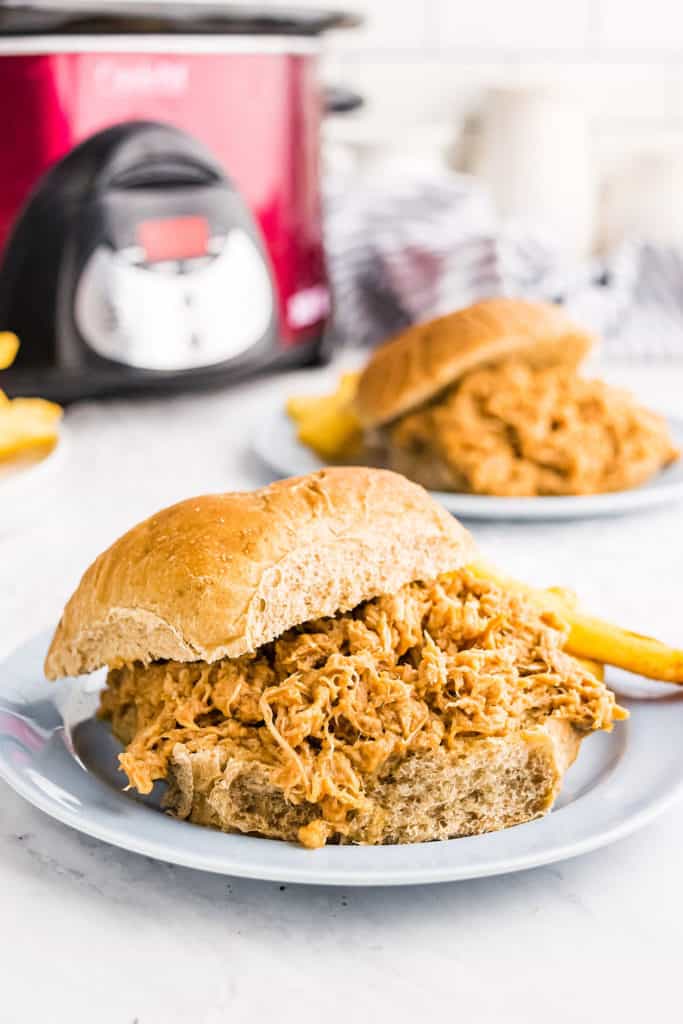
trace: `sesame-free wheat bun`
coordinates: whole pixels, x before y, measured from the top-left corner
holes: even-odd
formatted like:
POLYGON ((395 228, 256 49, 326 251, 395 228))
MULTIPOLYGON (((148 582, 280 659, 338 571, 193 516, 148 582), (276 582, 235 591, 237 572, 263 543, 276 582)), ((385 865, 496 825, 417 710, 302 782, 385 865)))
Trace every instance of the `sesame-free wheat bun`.
POLYGON ((469 533, 419 486, 390 471, 357 467, 326 469, 306 477, 284 480, 258 491, 208 495, 183 501, 150 517, 120 538, 90 566, 66 607, 49 650, 44 668, 49 679, 84 674, 103 666, 138 661, 146 664, 159 659, 211 662, 252 652, 296 624, 349 609, 378 594, 394 592, 413 579, 428 579, 463 566, 474 557, 474 543, 469 533))
POLYGON ((410 327, 376 349, 360 378, 355 408, 364 427, 378 427, 393 420, 430 399, 474 368, 512 358, 520 358, 536 369, 558 365, 577 366, 588 353, 593 343, 592 336, 578 328, 560 307, 546 303, 507 298, 492 298, 477 303, 459 311, 410 327))

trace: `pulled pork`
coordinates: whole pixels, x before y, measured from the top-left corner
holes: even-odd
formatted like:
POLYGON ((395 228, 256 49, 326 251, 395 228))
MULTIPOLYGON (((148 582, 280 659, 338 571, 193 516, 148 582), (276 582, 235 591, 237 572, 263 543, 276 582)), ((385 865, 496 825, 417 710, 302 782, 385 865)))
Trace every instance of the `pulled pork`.
POLYGON ((313 621, 292 629, 253 654, 217 662, 134 664, 111 670, 101 700, 100 716, 111 720, 114 733, 128 747, 119 759, 131 785, 147 794, 156 779, 166 778, 169 758, 176 743, 184 743, 190 753, 218 746, 265 766, 271 782, 294 804, 308 801, 319 805, 322 820, 342 829, 348 814, 364 806, 364 780, 392 758, 449 747, 457 736, 499 736, 554 716, 568 720, 581 730, 611 729, 612 722, 625 716, 608 689, 562 649, 566 635, 553 613, 539 614, 517 596, 503 593, 496 585, 476 578, 465 571, 427 583, 411 582, 393 595, 371 599, 348 613, 313 621))
POLYGON ((472 371, 435 402, 398 420, 387 432, 391 466, 428 487, 504 496, 575 495, 624 490, 641 484, 679 456, 662 417, 638 405, 628 393, 609 386, 602 381, 582 378, 572 368, 556 367, 539 370, 512 359, 495 366, 472 371))

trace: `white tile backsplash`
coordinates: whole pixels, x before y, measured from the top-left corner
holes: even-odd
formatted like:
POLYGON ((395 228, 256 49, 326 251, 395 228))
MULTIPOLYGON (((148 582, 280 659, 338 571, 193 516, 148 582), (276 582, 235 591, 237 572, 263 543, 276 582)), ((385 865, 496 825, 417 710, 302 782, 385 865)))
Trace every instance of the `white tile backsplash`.
POLYGON ((433 3, 436 16, 432 24, 435 45, 440 48, 515 49, 548 49, 559 50, 583 48, 586 44, 591 21, 590 16, 591 0, 569 0, 560 3, 549 0, 475 0, 469 3, 449 2, 433 3))
POLYGON ((456 0, 352 0, 351 9, 367 13, 368 23, 363 31, 338 32, 331 42, 328 76, 358 89, 366 98, 366 108, 352 120, 330 126, 331 133, 347 134, 351 127, 409 143, 413 132, 427 124, 439 123, 452 142, 464 133, 470 138, 483 95, 489 87, 541 86, 565 91, 585 108, 601 169, 607 170, 629 158, 630 153, 683 144, 683 0, 477 0, 467 3, 456 0))
POLYGON ((683 6, 680 0, 599 0, 599 43, 606 48, 627 48, 631 50, 641 51, 650 49, 654 50, 683 51, 683 6))

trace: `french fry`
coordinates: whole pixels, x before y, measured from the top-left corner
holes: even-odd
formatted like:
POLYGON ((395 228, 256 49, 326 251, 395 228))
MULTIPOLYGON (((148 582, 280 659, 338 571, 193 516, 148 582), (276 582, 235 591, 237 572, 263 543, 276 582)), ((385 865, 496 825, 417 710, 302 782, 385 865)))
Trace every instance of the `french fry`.
POLYGON ((10 332, 0 332, 0 370, 7 368, 12 364, 16 356, 19 346, 19 341, 16 335, 10 332))
POLYGON ((569 617, 570 633, 566 646, 567 652, 584 657, 589 657, 651 679, 673 683, 683 684, 683 651, 674 649, 655 639, 629 631, 594 617, 572 612, 569 617))
POLYGON ((294 396, 289 398, 286 403, 286 410, 289 416, 296 422, 301 422, 308 418, 327 413, 331 409, 349 405, 355 396, 359 373, 344 373, 339 379, 337 388, 333 393, 322 396, 294 396))
POLYGON ((343 373, 340 377, 338 389, 336 393, 339 398, 346 402, 351 402, 354 398, 357 392, 358 382, 360 378, 360 372, 356 371, 343 373))
POLYGON ((39 399, 28 399, 18 398, 0 405, 0 462, 33 454, 46 454, 56 444, 58 437, 58 424, 62 414, 62 408, 54 403, 39 399))
POLYGON ((576 595, 561 588, 536 588, 507 577, 485 562, 476 562, 468 568, 476 575, 492 581, 505 588, 525 595, 539 609, 553 611, 569 625, 569 635, 564 649, 576 657, 621 668, 632 673, 661 681, 683 684, 683 651, 674 649, 655 639, 637 634, 582 612, 577 606, 576 595))
POLYGON ((297 435, 300 440, 324 459, 337 459, 346 453, 350 453, 360 440, 361 434, 357 418, 350 409, 329 407, 326 411, 306 418, 299 423, 297 435))
POLYGON ((330 407, 330 401, 329 397, 312 396, 293 396, 286 400, 286 410, 289 417, 297 423, 303 422, 307 417, 314 417, 320 414, 330 407))
POLYGON ((558 587, 544 589, 536 588, 505 575, 489 563, 481 560, 471 564, 468 568, 472 573, 480 578, 490 580, 506 590, 522 594, 538 608, 545 611, 552 610, 569 623, 568 615, 577 605, 576 595, 571 591, 558 587))
POLYGON ((358 373, 348 373, 341 376, 337 389, 334 393, 324 396, 311 396, 291 397, 286 404, 287 413, 298 426, 297 435, 300 441, 312 449, 324 459, 336 459, 351 451, 359 443, 361 434, 360 425, 351 405, 356 390, 358 377, 358 373))
MULTIPOLYGON (((18 398, 12 400, 0 389, 0 473, 5 474, 43 458, 54 448, 58 441, 58 424, 63 412, 60 405, 37 398, 18 398)), ((15 359, 19 346, 19 339, 12 332, 0 332, 0 370, 7 368, 15 359)))

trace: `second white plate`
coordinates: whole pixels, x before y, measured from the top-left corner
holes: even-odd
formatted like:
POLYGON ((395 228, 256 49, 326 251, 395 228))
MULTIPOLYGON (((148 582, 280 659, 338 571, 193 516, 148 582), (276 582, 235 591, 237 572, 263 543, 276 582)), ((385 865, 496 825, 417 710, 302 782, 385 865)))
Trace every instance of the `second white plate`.
MULTIPOLYGON (((540 520, 581 518, 616 515, 683 500, 683 459, 640 487, 632 490, 584 496, 532 497, 511 498, 437 491, 432 494, 453 514, 463 518, 483 520, 540 520)), ((297 439, 295 426, 283 410, 276 410, 262 420, 252 440, 254 452, 280 477, 303 475, 322 468, 324 462, 297 439)), ((669 424, 676 443, 683 447, 683 422, 669 419, 669 424)))

